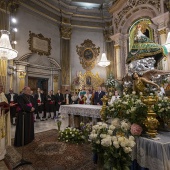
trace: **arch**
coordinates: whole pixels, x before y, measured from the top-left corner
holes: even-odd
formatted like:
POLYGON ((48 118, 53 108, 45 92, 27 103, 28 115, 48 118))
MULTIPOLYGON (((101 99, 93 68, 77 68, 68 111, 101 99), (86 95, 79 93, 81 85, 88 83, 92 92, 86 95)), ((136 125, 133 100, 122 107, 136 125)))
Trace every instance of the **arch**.
POLYGON ((151 19, 159 15, 160 12, 157 9, 150 5, 146 4, 145 5, 141 5, 131 9, 122 19, 120 23, 118 28, 118 32, 121 32, 123 34, 128 34, 128 31, 132 23, 137 20, 141 18, 149 18, 151 19))
MULTIPOLYGON (((47 57, 50 63, 55 66, 56 70, 61 70, 61 66, 59 64, 55 59, 51 57, 47 57)), ((28 58, 34 54, 35 53, 28 53, 20 57, 17 61, 24 61, 28 59, 28 58)))

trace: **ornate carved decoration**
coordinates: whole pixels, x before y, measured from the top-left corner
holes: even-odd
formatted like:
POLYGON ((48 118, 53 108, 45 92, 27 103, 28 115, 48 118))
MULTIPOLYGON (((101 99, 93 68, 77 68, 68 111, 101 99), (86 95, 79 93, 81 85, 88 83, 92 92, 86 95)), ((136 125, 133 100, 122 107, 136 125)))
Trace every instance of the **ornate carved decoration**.
POLYGON ((27 41, 29 44, 29 50, 31 50, 31 52, 36 53, 38 53, 40 55, 44 55, 49 56, 51 53, 51 39, 49 38, 45 38, 42 34, 38 34, 32 33, 30 30, 29 32, 29 40, 27 41))
POLYGON ((78 44, 76 47, 77 49, 76 51, 79 56, 80 62, 81 65, 82 63, 82 67, 86 70, 90 70, 94 68, 97 60, 97 58, 100 52, 100 47, 97 47, 96 49, 96 45, 92 43, 92 41, 88 39, 86 40, 84 40, 84 41, 79 48, 78 44))
POLYGON ((104 30, 103 32, 104 38, 106 42, 110 42, 111 40, 110 36, 114 33, 113 32, 112 30, 104 30))
POLYGON ((70 39, 71 37, 72 31, 72 27, 69 25, 70 26, 66 25, 61 25, 60 30, 60 32, 61 38, 66 39, 70 39))
MULTIPOLYGON (((114 23, 116 27, 117 30, 119 26, 119 23, 120 25, 123 18, 131 9, 140 5, 146 4, 147 6, 147 4, 153 6, 159 11, 160 11, 160 0, 153 0, 155 1, 151 0, 128 0, 127 4, 121 11, 117 13, 117 15, 114 20, 114 23)), ((138 8, 137 10, 139 10, 138 8)))
POLYGON ((165 29, 158 30, 158 32, 160 35, 165 34, 166 34, 166 29, 164 28, 165 29))
POLYGON ((80 71, 76 78, 78 77, 78 81, 79 81, 76 85, 74 84, 73 83, 74 89, 82 89, 82 86, 84 86, 88 88, 90 87, 97 88, 99 86, 103 83, 104 83, 104 80, 103 79, 99 77, 99 76, 97 72, 95 75, 90 71, 86 71, 83 75, 80 71))
POLYGON ((19 9, 20 3, 21 0, 0 0, 0 8, 4 9, 5 11, 7 7, 7 10, 12 13, 16 11, 17 11, 18 7, 19 9))

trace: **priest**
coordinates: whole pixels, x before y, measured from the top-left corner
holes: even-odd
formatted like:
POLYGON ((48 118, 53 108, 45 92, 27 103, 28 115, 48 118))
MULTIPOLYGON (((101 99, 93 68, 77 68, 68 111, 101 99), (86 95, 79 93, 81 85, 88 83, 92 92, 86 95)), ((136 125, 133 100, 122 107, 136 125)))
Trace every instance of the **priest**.
POLYGON ((8 101, 4 93, 3 92, 3 87, 4 86, 0 85, 0 160, 4 159, 4 157, 6 153, 6 147, 7 145, 11 145, 11 130, 10 115, 8 101))
POLYGON ((16 147, 22 146, 28 144, 34 140, 34 121, 33 114, 36 110, 35 111, 36 106, 33 98, 31 95, 31 91, 30 87, 24 87, 23 92, 22 94, 18 96, 18 101, 17 101, 19 106, 18 108, 18 112, 17 119, 15 135, 14 146, 18 146, 16 147), (24 139, 24 143, 22 143, 22 139, 24 139), (23 127, 23 122, 24 124, 24 130, 23 127), (23 134, 23 129, 24 131, 24 137, 23 134))

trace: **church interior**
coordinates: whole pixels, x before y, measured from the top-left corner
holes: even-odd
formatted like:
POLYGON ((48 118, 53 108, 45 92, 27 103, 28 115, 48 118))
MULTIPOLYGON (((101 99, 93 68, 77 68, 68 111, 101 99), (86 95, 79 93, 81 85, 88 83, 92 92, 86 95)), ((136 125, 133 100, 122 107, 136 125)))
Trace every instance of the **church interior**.
POLYGON ((38 169, 51 170, 81 170, 85 169, 92 170, 170 170, 170 0, 51 0, 0 0, 0 104, 0 169, 5 170, 11 169, 26 170, 38 169), (84 137, 75 137, 80 133, 84 137), (68 133, 74 136, 70 139, 68 133), (24 162, 25 159, 32 162, 24 162))

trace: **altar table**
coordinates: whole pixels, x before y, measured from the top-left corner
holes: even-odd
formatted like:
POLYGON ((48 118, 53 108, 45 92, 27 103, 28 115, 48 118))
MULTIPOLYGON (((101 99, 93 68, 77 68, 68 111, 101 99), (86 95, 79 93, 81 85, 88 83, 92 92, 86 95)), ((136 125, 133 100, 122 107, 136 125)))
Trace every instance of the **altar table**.
MULTIPOLYGON (((136 140, 136 145, 134 149, 133 150, 132 158, 133 160, 137 160, 137 163, 141 166, 139 167, 147 168, 150 170, 170 170, 170 132, 158 132, 160 133, 156 136, 161 139, 157 140, 155 140, 143 137, 137 137, 136 140)), ((130 169, 136 170, 136 168, 132 168, 130 169)))
POLYGON ((75 127, 74 120, 74 116, 78 116, 89 117, 93 118, 92 119, 93 124, 96 120, 96 118, 100 118, 100 111, 102 107, 103 106, 96 105, 92 105, 76 104, 73 104, 69 105, 61 105, 59 111, 60 114, 63 115, 71 115, 72 121, 72 125, 70 126, 75 127))

